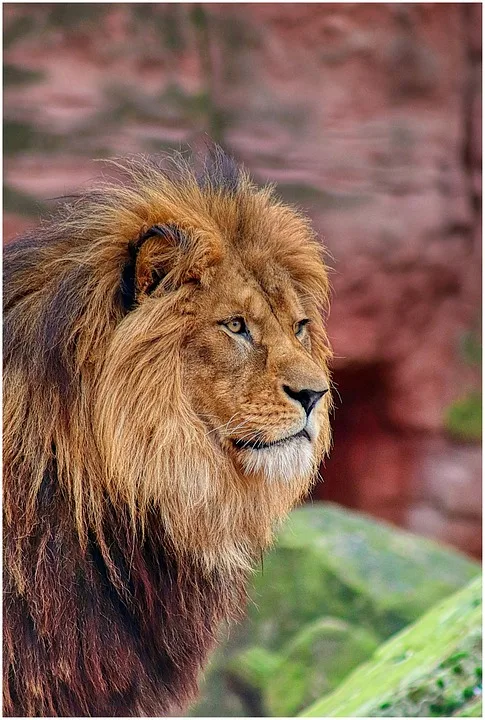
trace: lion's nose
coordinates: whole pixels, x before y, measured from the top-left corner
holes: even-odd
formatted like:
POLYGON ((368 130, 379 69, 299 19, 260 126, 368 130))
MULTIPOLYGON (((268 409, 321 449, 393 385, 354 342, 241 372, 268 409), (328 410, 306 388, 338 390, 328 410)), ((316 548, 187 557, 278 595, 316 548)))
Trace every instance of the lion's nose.
POLYGON ((314 407, 324 394, 328 392, 328 388, 319 391, 310 389, 295 390, 284 384, 283 389, 289 397, 298 401, 303 407, 307 416, 308 417, 314 407))

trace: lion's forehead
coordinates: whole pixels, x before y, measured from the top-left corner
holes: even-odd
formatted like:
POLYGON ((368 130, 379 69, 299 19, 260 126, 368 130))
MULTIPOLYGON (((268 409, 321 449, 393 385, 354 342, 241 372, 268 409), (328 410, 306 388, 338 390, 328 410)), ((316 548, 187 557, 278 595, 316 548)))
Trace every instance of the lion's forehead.
POLYGON ((244 315, 258 322, 264 322, 270 315, 287 316, 290 321, 296 320, 303 311, 302 303, 295 289, 287 272, 275 265, 269 265, 265 268, 255 268, 238 263, 231 266, 223 266, 215 276, 214 281, 208 301, 211 308, 217 311, 244 315))

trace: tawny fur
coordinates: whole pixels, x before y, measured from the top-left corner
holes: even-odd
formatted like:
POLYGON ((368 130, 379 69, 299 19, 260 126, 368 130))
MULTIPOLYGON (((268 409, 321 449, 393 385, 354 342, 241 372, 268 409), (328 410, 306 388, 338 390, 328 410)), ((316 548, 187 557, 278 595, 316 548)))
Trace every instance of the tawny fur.
POLYGON ((196 693, 198 675, 222 619, 237 615, 242 605, 244 581, 255 557, 270 543, 274 526, 309 489, 330 439, 328 416, 331 400, 328 391, 311 413, 307 425, 310 439, 290 439, 307 421, 303 409, 283 388, 327 390, 330 352, 321 319, 329 293, 322 251, 306 219, 277 199, 271 187, 260 189, 218 149, 198 176, 180 157, 168 168, 145 158, 116 165, 123 179, 99 184, 88 193, 68 201, 50 221, 9 245, 4 254, 4 533, 5 537, 4 670, 4 710, 6 715, 153 715, 182 712, 196 693), (245 318, 251 335, 234 334, 226 322, 235 317, 245 318), (253 450, 245 442, 277 444, 253 450), (310 321, 296 332, 300 319, 310 321))

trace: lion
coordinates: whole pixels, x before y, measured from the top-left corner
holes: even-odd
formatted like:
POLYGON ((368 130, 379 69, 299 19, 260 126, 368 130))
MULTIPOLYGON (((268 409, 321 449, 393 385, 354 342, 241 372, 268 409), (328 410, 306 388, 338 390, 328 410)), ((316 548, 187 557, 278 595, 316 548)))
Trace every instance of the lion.
POLYGON ((181 714, 197 694, 197 680, 223 620, 239 618, 244 605, 246 581, 253 565, 270 544, 276 526, 309 489, 330 443, 330 348, 322 321, 328 306, 328 276, 322 248, 305 217, 278 199, 272 186, 257 187, 243 168, 216 146, 198 172, 183 155, 170 162, 141 157, 115 162, 115 177, 96 183, 81 195, 65 198, 50 219, 7 246, 4 255, 4 714, 11 716, 127 716, 181 714))

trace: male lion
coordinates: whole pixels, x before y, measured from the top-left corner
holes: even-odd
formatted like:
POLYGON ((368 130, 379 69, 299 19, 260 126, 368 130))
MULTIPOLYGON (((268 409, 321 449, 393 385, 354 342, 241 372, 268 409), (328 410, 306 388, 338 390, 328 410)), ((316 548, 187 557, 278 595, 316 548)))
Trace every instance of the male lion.
POLYGON ((274 525, 307 491, 329 442, 329 349, 321 319, 327 296, 327 278, 320 248, 305 218, 276 199, 271 188, 258 189, 233 161, 216 148, 199 175, 180 159, 170 172, 146 158, 125 163, 125 181, 104 182, 82 196, 67 199, 57 216, 5 248, 4 408, 5 609, 4 620, 5 714, 33 716, 133 716, 181 713, 197 692, 197 677, 223 618, 238 616, 244 597, 244 583, 252 562, 270 542, 274 525))

